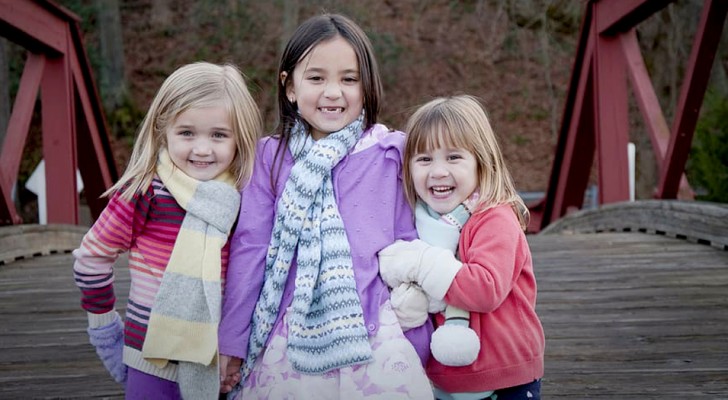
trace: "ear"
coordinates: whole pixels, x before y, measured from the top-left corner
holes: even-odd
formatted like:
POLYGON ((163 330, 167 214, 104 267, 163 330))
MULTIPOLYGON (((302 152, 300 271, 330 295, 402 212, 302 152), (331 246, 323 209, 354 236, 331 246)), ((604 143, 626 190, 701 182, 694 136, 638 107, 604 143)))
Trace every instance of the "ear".
POLYGON ((284 71, 285 72, 281 72, 279 77, 281 83, 284 87, 286 92, 286 96, 291 103, 295 103, 295 92, 294 88, 292 84, 286 82, 287 76, 288 78, 288 73, 284 71))

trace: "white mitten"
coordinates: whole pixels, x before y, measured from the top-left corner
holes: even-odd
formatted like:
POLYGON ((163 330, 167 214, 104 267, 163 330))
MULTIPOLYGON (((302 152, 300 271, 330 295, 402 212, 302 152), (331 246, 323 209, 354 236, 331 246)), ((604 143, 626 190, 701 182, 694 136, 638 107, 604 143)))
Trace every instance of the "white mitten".
POLYGON ((397 241, 379 252, 380 273, 385 282, 391 287, 395 287, 402 283, 415 282, 430 296, 439 300, 443 299, 455 276, 462 266, 461 262, 456 259, 452 251, 432 246, 421 240, 408 241, 397 241))
POLYGON ((416 270, 419 266, 422 253, 425 251, 428 245, 421 241, 417 240, 410 242, 401 240, 397 240, 392 244, 384 248, 378 253, 380 274, 385 283, 391 288, 395 288, 404 283, 410 283, 416 280, 416 270))
POLYGON ((480 350, 480 340, 475 331, 469 327, 469 312, 452 306, 447 306, 445 313, 446 319, 444 324, 435 330, 431 338, 430 348, 433 356, 437 361, 444 365, 451 366, 464 366, 472 364, 476 359, 480 350))
POLYGON ((444 300, 438 300, 433 298, 429 296, 427 296, 428 302, 428 312, 434 314, 442 312, 444 312, 447 306, 447 302, 446 304, 444 300))
POLYGON ((401 284, 392 290, 390 298, 390 302, 397 317, 403 331, 418 327, 424 324, 428 317, 428 299, 423 290, 416 285, 412 284, 401 284))

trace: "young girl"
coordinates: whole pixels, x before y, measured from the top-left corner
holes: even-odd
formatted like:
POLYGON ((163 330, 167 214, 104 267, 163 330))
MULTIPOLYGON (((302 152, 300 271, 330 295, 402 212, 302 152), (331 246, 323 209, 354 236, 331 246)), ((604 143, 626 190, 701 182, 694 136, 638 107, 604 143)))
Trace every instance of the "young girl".
POLYGON ((242 191, 241 220, 233 235, 220 330, 221 365, 231 360, 225 372, 225 392, 237 383, 242 366, 242 383, 233 390, 231 398, 241 393, 244 399, 345 399, 349 398, 418 399, 433 398, 422 363, 426 357, 431 325, 408 331, 408 341, 398 324, 389 302, 389 292, 378 274, 377 252, 397 239, 416 238, 411 209, 403 195, 400 177, 404 135, 376 123, 381 95, 381 83, 369 40, 357 25, 341 15, 315 16, 299 26, 286 46, 280 65, 278 79, 280 122, 276 135, 259 141, 251 183, 242 191))
POLYGON ((117 382, 126 384, 126 399, 218 398, 219 378, 217 358, 217 329, 220 313, 222 279, 225 275, 229 248, 227 238, 238 214, 240 199, 238 190, 251 176, 255 144, 263 127, 259 112, 239 71, 231 65, 220 66, 201 62, 181 67, 169 76, 162 85, 142 123, 127 169, 121 178, 106 194, 111 196, 108 205, 74 252, 74 276, 82 294, 82 306, 88 313, 90 340, 104 364, 117 382), (131 285, 124 324, 115 308, 113 266, 119 254, 128 251, 131 285))
MULTIPOLYGON (((469 326, 480 338, 480 349, 476 361, 466 366, 445 366, 432 357, 427 364, 427 373, 434 386, 437 399, 540 399, 540 379, 543 374, 544 332, 535 311, 536 285, 530 251, 524 232, 528 216, 527 209, 516 192, 490 124, 480 103, 470 95, 434 99, 416 111, 408 122, 404 159, 405 191, 410 202, 417 205, 418 231, 439 226, 437 221, 444 217, 454 219, 463 208, 473 211, 462 227, 457 249, 460 260, 456 259, 452 251, 430 245, 421 240, 399 241, 380 252, 380 268, 383 279, 393 287, 403 282, 415 282, 431 297, 470 312, 469 326)), ((444 314, 437 314, 436 325, 442 325, 445 321, 444 314)))

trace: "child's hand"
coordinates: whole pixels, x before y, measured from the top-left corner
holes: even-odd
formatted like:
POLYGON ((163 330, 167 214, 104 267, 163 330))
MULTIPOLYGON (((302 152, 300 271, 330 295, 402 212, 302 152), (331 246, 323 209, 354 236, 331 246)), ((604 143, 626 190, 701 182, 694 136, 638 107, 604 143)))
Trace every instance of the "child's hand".
POLYGON ((438 300, 442 300, 459 270, 462 266, 461 262, 456 259, 452 251, 430 245, 421 240, 408 241, 399 240, 383 249, 379 253, 379 266, 382 279, 391 287, 396 287, 403 283, 415 282, 431 297, 438 300))
POLYGON ((390 302, 399 322, 403 332, 422 325, 427 321, 429 300, 427 296, 421 288, 414 284, 402 284, 392 290, 390 297, 390 302))
POLYGON ((392 288, 396 288, 403 284, 408 284, 416 281, 417 276, 416 272, 420 264, 422 255, 428 245, 425 242, 418 240, 412 242, 397 240, 392 244, 384 248, 378 253, 380 274, 385 283, 392 288))
POLYGON ((241 378, 240 369, 242 365, 242 361, 240 358, 224 355, 220 355, 220 393, 228 393, 240 382, 241 378))
POLYGON ((116 381, 123 384, 126 382, 127 372, 127 366, 122 362, 124 342, 123 324, 118 313, 114 311, 113 321, 107 325, 96 328, 89 327, 87 330, 89 337, 90 343, 95 346, 97 354, 103 363, 105 367, 116 381))

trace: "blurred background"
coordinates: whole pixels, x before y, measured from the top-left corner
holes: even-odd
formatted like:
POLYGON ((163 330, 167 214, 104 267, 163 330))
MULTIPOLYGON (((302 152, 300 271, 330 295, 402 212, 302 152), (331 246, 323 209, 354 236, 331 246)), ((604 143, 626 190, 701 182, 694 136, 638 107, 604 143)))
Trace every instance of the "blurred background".
MULTIPOLYGON (((396 0, 348 1, 254 0, 59 0, 55 1, 79 16, 89 58, 104 105, 119 172, 125 168, 138 125, 163 79, 180 65, 199 60, 234 63, 241 68, 264 117, 267 133, 276 126, 275 90, 278 58, 293 29, 302 21, 321 12, 343 13, 356 21, 369 35, 379 61, 385 92, 381 122, 399 130, 415 107, 437 96, 466 93, 478 96, 485 104, 519 191, 529 200, 535 200, 546 190, 578 38, 585 1, 581 0, 396 0)), ((687 167, 688 178, 699 199, 728 203, 728 30, 725 30, 715 61, 687 167)), ((637 26, 639 40, 645 62, 668 122, 672 117, 702 6, 702 0, 678 0, 637 26)), ((636 144, 636 199, 650 199, 658 178, 652 148, 635 104, 630 104, 631 115, 630 141, 636 144)), ((25 50, 0 37, 0 126, 5 126, 26 57, 25 50)), ((20 211, 26 224, 38 219, 33 195, 22 188, 41 158, 39 115, 31 128, 18 179, 20 211)))

